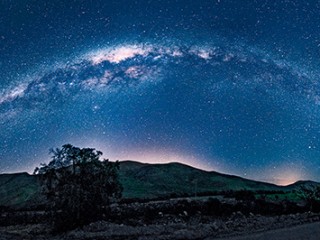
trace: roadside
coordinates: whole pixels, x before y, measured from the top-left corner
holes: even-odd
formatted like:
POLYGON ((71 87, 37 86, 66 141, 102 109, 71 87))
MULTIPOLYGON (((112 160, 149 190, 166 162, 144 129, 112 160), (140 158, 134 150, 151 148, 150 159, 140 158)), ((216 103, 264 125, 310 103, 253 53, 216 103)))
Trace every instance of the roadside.
POLYGON ((294 214, 269 217, 258 215, 253 215, 245 216, 241 212, 237 212, 226 218, 207 217, 200 215, 190 217, 187 212, 180 214, 167 214, 159 213, 157 218, 149 224, 136 218, 128 219, 126 223, 118 223, 106 221, 98 221, 66 233, 53 236, 50 232, 50 225, 46 224, 39 224, 19 225, 0 227, 0 240, 11 240, 20 239, 27 240, 44 239, 48 240, 69 239, 112 239, 123 240, 127 239, 146 240, 191 240, 198 239, 211 240, 215 239, 234 240, 265 240, 269 239, 278 240, 303 240, 308 239, 313 240, 318 240, 320 235, 320 215, 312 213, 294 214))
POLYGON ((236 237, 218 238, 220 239, 209 237, 210 238, 205 238, 205 240, 209 240, 213 239, 218 240, 271 240, 269 239, 276 240, 319 240, 320 236, 320 223, 318 222, 316 223, 311 223, 292 227, 283 229, 272 230, 245 236, 236 237))

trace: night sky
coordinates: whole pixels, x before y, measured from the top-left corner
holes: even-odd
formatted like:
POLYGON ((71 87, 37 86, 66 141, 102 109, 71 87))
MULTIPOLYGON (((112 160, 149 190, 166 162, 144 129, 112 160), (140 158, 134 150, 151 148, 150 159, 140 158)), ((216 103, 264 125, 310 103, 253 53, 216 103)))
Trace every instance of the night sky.
POLYGON ((68 143, 81 147, 93 147, 104 152, 104 157, 113 160, 135 160, 145 162, 180 162, 204 169, 239 175, 243 177, 282 184, 287 184, 302 179, 320 180, 320 1, 282 0, 210 0, 187 1, 161 0, 138 1, 110 0, 64 1, 22 0, 1 0, 0 8, 0 172, 32 171, 40 163, 49 161, 48 149, 68 143))

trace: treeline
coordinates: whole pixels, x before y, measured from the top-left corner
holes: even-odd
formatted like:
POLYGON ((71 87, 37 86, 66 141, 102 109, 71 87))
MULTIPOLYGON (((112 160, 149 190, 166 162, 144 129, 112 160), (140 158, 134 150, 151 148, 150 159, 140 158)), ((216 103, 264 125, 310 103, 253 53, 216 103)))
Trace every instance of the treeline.
POLYGON ((162 201, 170 199, 184 198, 188 198, 207 197, 222 196, 225 198, 234 198, 237 200, 255 200, 257 195, 265 196, 270 195, 280 195, 285 194, 290 192, 280 191, 270 191, 258 190, 259 191, 242 190, 236 191, 230 190, 226 191, 208 191, 193 193, 175 193, 165 194, 160 196, 148 198, 123 198, 119 201, 122 203, 131 203, 136 202, 143 203, 153 201, 162 201))

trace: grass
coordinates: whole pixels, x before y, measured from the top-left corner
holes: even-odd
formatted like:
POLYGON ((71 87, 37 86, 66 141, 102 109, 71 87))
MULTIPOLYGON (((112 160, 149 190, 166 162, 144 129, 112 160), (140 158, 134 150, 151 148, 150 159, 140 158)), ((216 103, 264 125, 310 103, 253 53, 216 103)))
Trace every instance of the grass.
MULTIPOLYGON (((124 198, 154 198, 168 196, 174 194, 177 196, 188 195, 195 195, 195 193, 205 193, 227 191, 237 191, 241 190, 260 191, 284 191, 284 194, 269 194, 265 196, 272 200, 285 200, 285 199, 297 201, 299 197, 293 191, 304 184, 319 184, 310 182, 300 182, 296 185, 292 185, 287 187, 283 187, 272 184, 254 181, 234 176, 227 175, 215 172, 209 172, 193 168, 189 166, 178 163, 162 164, 146 164, 130 161, 120 162, 120 180, 124 188, 123 195, 124 198)), ((7 174, 0 175, 0 206, 25 206, 40 199, 40 184, 36 177, 25 173, 7 174)), ((261 195, 256 196, 261 198, 261 195)))
POLYGON ((258 198, 262 198, 264 197, 269 200, 275 201, 279 201, 288 200, 294 202, 299 202, 301 201, 301 197, 294 191, 291 191, 282 193, 268 194, 257 194, 255 195, 258 200, 258 198))

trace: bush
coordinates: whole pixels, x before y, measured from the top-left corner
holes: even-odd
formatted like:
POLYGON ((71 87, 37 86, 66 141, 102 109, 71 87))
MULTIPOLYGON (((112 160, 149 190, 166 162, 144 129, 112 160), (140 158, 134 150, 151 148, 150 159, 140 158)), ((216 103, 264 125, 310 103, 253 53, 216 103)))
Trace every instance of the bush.
POLYGON ((235 199, 238 200, 250 201, 254 201, 255 200, 255 196, 254 192, 245 190, 241 190, 234 193, 234 195, 235 199))
POLYGON ((306 205, 306 207, 310 210, 308 211, 319 212, 320 210, 320 186, 308 185, 306 186, 301 186, 300 190, 298 191, 298 195, 301 199, 305 201, 306 205))

